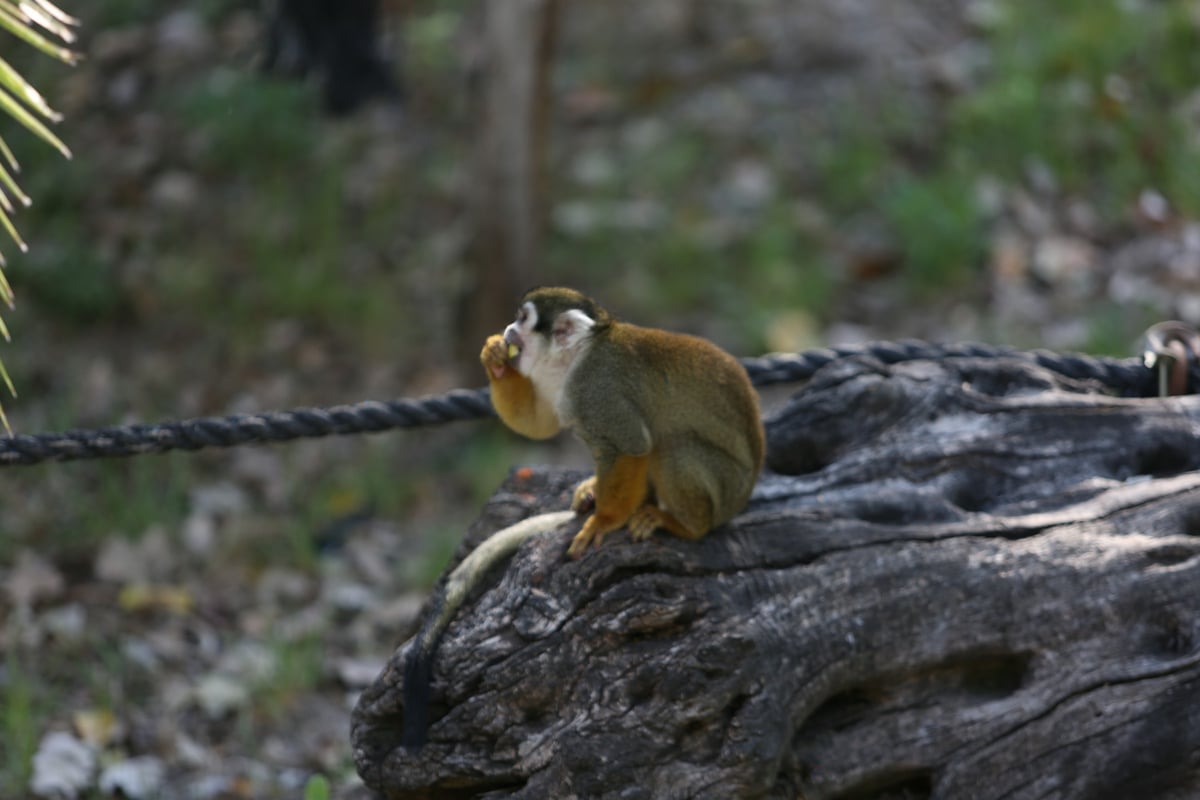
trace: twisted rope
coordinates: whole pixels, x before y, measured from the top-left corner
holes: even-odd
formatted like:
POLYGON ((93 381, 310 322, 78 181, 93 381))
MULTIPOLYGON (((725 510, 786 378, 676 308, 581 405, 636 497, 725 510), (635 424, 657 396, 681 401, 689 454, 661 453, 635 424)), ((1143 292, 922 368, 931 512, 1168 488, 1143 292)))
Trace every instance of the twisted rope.
POLYGON ((304 408, 258 414, 199 418, 180 421, 17 436, 0 439, 0 466, 36 464, 45 461, 63 461, 164 452, 171 450, 197 450, 209 447, 230 447, 248 443, 281 442, 295 439, 376 432, 397 428, 409 428, 484 417, 493 414, 487 389, 479 390, 455 390, 439 396, 381 402, 371 401, 325 408, 304 408))
MULTIPOLYGON (((494 416, 487 389, 456 390, 437 396, 381 402, 371 401, 325 408, 305 408, 248 415, 197 418, 190 420, 16 436, 0 439, 0 466, 32 465, 46 461, 64 461, 260 443, 417 427, 494 416)), ((1042 351, 1023 352, 1006 347, 977 344, 935 344, 919 341, 879 342, 746 359, 742 361, 755 386, 805 381, 827 364, 850 357, 871 357, 889 365, 906 361, 962 357, 1023 359, 1073 379, 1096 381, 1125 396, 1149 396, 1156 393, 1156 374, 1137 358, 1117 359, 1042 351)), ((1192 364, 1190 377, 1193 386, 1200 386, 1200 365, 1192 364)))

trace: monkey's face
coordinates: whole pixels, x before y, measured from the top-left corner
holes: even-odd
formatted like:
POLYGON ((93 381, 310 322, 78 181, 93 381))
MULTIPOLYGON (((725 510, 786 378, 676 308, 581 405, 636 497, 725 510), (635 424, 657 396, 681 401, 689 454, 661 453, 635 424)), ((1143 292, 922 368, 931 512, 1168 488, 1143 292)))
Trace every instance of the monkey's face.
POLYGON ((587 297, 571 289, 543 288, 528 292, 517 312, 516 319, 504 330, 504 339, 509 344, 510 361, 521 374, 532 376, 535 372, 548 367, 564 368, 570 364, 595 327, 603 312, 587 297))

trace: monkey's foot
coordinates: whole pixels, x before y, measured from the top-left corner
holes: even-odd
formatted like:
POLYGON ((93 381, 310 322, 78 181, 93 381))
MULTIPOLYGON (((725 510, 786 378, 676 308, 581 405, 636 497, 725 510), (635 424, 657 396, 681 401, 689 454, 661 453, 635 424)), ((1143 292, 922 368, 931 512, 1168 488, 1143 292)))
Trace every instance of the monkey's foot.
POLYGON ((494 334, 486 340, 480 354, 480 361, 493 377, 500 379, 509 367, 510 361, 508 354, 508 345, 501 334, 494 334))
POLYGON ((628 522, 628 530, 633 541, 640 541, 650 538, 656 530, 666 526, 665 514, 658 507, 651 504, 646 504, 640 508, 628 522))
POLYGON ((595 523, 595 516, 587 520, 583 527, 574 538, 567 552, 568 556, 576 560, 580 558, 593 543, 599 548, 605 534, 595 523))
POLYGON ((700 539, 707 531, 703 530, 698 532, 687 527, 669 511, 664 510, 648 502, 640 508, 628 522, 628 527, 632 540, 639 541, 649 538, 657 530, 664 530, 678 537, 690 540, 700 539))
POLYGON ((584 514, 590 512, 595 508, 595 495, 596 477, 592 476, 579 484, 575 489, 571 505, 571 510, 578 514, 584 514))

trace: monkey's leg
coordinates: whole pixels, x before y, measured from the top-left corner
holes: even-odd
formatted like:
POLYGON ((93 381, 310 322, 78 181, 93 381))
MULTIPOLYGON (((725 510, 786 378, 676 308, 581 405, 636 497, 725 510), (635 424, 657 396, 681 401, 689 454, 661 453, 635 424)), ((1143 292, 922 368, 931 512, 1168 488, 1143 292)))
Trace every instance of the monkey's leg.
POLYGON ((510 363, 507 353, 507 344, 499 334, 488 337, 479 357, 489 377, 492 404, 504 423, 517 433, 536 439, 544 439, 555 435, 560 429, 559 421, 552 407, 539 396, 529 378, 523 375, 510 363))
POLYGON ((573 540, 567 554, 573 558, 579 558, 592 543, 599 547, 606 533, 624 526, 645 500, 648 493, 647 473, 649 456, 618 456, 608 465, 597 464, 597 473, 594 484, 595 510, 573 540))
POLYGON ((655 500, 642 506, 628 523, 631 536, 635 541, 647 539, 658 529, 663 529, 676 536, 690 540, 702 538, 719 520, 715 519, 714 509, 720 495, 722 482, 733 480, 732 476, 724 474, 732 468, 723 454, 701 445, 670 447, 651 463, 649 477, 655 492, 655 500))

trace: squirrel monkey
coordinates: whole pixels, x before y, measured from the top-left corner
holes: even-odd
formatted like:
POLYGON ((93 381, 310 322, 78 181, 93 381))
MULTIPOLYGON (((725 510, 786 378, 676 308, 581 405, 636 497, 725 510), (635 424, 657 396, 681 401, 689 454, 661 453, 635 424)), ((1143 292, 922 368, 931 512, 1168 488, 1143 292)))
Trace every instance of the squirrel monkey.
POLYGON ((535 439, 546 438, 570 427, 587 446, 595 463, 595 476, 577 487, 571 509, 579 513, 595 508, 567 552, 578 559, 590 545, 599 545, 607 533, 627 525, 633 540, 647 539, 658 528, 687 539, 698 539, 745 508, 763 461, 764 437, 757 396, 741 364, 718 347, 701 338, 617 322, 601 307, 579 292, 564 288, 537 288, 525 294, 514 322, 486 342, 480 357, 489 377, 493 405, 501 418, 512 430, 535 439))
MULTIPOLYGON (((764 459, 764 432, 756 393, 739 361, 704 339, 618 322, 589 297, 568 288, 537 288, 525 294, 513 323, 486 341, 480 357, 490 382, 492 402, 502 421, 517 433, 536 439, 548 438, 568 427, 586 444, 595 463, 595 474, 575 489, 571 512, 591 513, 567 551, 576 560, 613 530, 626 526, 634 540, 646 539, 659 529, 687 539, 698 539, 742 510, 747 503, 764 459)), ((526 538, 558 528, 573 516, 569 511, 534 516, 492 535, 452 572, 408 655, 405 678, 405 745, 418 746, 425 740, 433 653, 441 634, 471 589, 496 561, 512 553, 526 538)))

